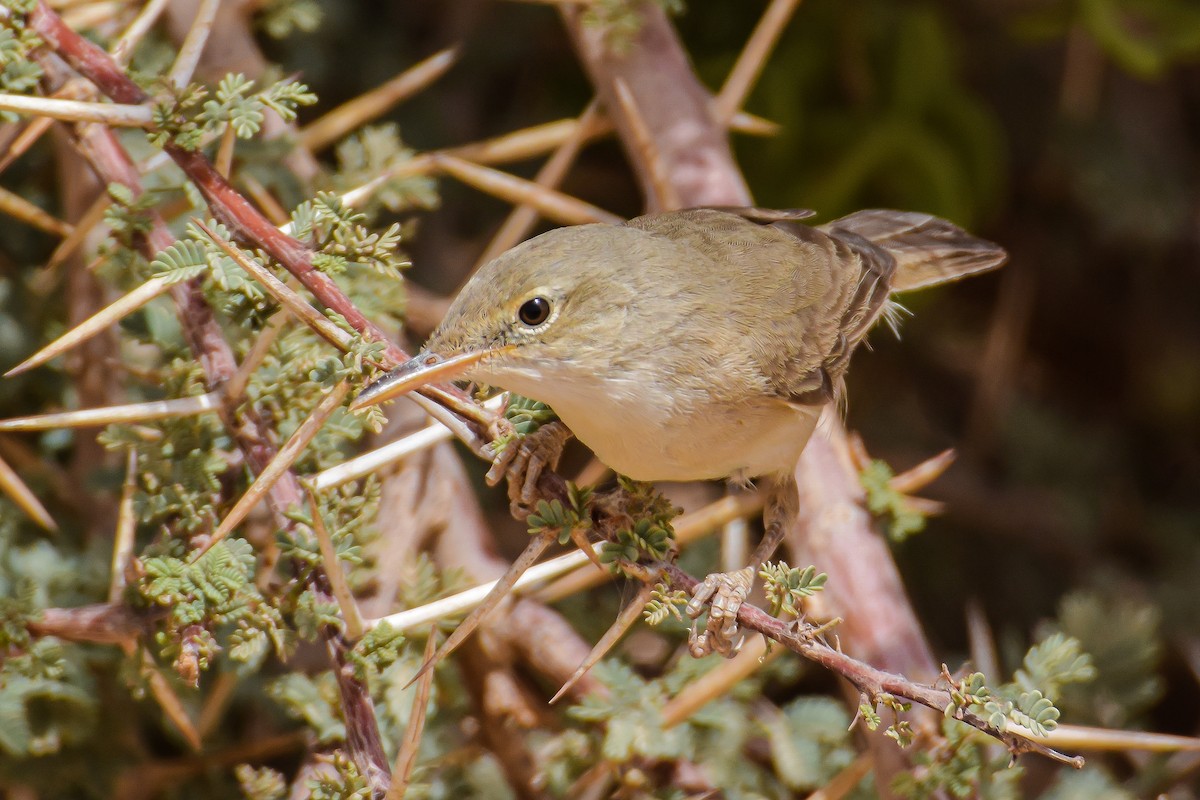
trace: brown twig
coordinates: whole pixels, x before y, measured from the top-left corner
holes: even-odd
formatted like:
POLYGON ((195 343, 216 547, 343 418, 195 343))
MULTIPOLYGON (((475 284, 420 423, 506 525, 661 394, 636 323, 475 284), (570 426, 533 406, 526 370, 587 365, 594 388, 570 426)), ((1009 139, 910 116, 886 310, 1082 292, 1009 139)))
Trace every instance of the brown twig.
POLYGON ((549 702, 553 705, 570 690, 594 665, 600 661, 617 642, 640 618, 643 610, 652 597, 653 586, 647 583, 642 586, 634 597, 629 600, 605 633, 596 643, 587 657, 576 669, 572 675, 552 697, 549 702))
MULTIPOLYGON (((552 189, 556 188, 565 177, 585 143, 604 127, 599 103, 593 100, 580 116, 571 135, 564 140, 540 169, 534 179, 534 183, 552 189)), ((493 237, 487 248, 477 261, 477 266, 486 263, 523 240, 532 228, 538 217, 538 209, 528 204, 522 204, 515 207, 493 237)))
MULTIPOLYGON (((279 230, 226 180, 202 153, 190 151, 172 143, 163 148, 201 192, 215 217, 230 228, 238 237, 255 243, 298 279, 325 306, 344 317, 349 325, 369 339, 387 343, 386 354, 397 364, 407 360, 407 354, 390 340, 380 328, 363 314, 330 277, 314 268, 311 250, 301 242, 279 230)), ((94 83, 101 92, 119 103, 140 104, 150 99, 104 51, 73 31, 43 1, 39 0, 28 18, 28 25, 75 69, 94 83)), ((483 452, 483 441, 441 408, 440 403, 475 424, 486 427, 493 419, 458 391, 441 386, 421 391, 421 396, 435 400, 425 405, 428 411, 449 425, 478 452, 483 452)), ((163 250, 170 242, 155 246, 163 250)))
POLYGON ((176 759, 137 764, 124 771, 117 779, 111 796, 129 800, 147 800, 160 795, 165 787, 179 783, 215 768, 228 768, 240 763, 267 761, 301 749, 310 744, 308 731, 295 731, 241 743, 218 751, 176 759))
POLYGON ((190 83, 200 61, 201 55, 212 32, 220 4, 220 0, 199 0, 194 17, 188 31, 180 47, 175 61, 169 73, 169 80, 176 90, 182 90, 190 83))
POLYGON ((137 451, 130 447, 126 459, 126 470, 118 510, 118 516, 112 551, 108 600, 112 603, 119 603, 126 586, 126 570, 132 555, 137 522, 134 507, 134 493, 137 487, 137 468, 138 462, 137 451))
MULTIPOLYGON (((349 391, 349 385, 343 380, 330 391, 291 436, 284 446, 278 449, 266 464, 257 466, 255 480, 209 537, 197 555, 201 555, 239 526, 255 505, 264 498, 274 497, 278 508, 278 494, 272 490, 290 471, 291 467, 328 419, 343 403, 349 391)), ((290 498, 292 493, 290 486, 284 495, 290 498)), ((284 506, 280 511, 289 510, 284 506)))
POLYGON ((358 640, 362 635, 364 630, 363 619, 346 578, 344 569, 337 554, 336 546, 322 516, 318 495, 309 484, 308 491, 310 512, 325 570, 333 595, 338 601, 346 627, 347 636, 352 640, 358 640))
POLYGON ((73 608, 51 608, 42 610, 37 618, 29 622, 29 632, 39 636, 53 636, 70 641, 103 644, 121 644, 133 641, 144 632, 146 620, 120 604, 102 603, 73 608))
POLYGON ((459 646, 508 594, 514 584, 521 575, 556 539, 557 533, 552 531, 531 537, 530 542, 479 605, 475 607, 441 646, 433 657, 425 661, 407 685, 411 685, 459 646))
MULTIPOLYGON (((392 772, 392 783, 388 790, 385 800, 402 800, 406 792, 411 775, 416 763, 420 741, 424 728, 433 679, 433 672, 428 672, 419 681, 413 694, 413 702, 410 717, 397 753, 392 772)), ((432 659, 437 638, 435 625, 429 633, 423 659, 427 661, 432 659)))
POLYGON ((517 205, 527 205, 534 208, 548 219, 568 225, 602 222, 613 224, 623 221, 620 217, 590 204, 552 189, 547 186, 449 155, 437 155, 434 162, 440 170, 473 187, 517 205))
POLYGON ((726 124, 743 105, 785 27, 802 0, 772 0, 759 22, 714 101, 714 115, 720 124, 726 124))
POLYGON ((130 424, 160 419, 177 418, 216 411, 220 408, 220 397, 218 393, 210 393, 202 395, 95 408, 11 418, 0 420, 0 431, 35 431, 82 427, 98 427, 114 424, 130 424))
POLYGON ((376 88, 337 107, 306 126, 300 132, 300 144, 314 152, 322 149, 373 119, 385 113, 391 108, 405 99, 423 90, 447 72, 458 60, 458 48, 447 48, 421 61, 376 88))
POLYGON ((165 716, 183 738, 192 752, 200 752, 202 748, 202 736, 193 722, 184 704, 148 651, 138 649, 134 640, 129 640, 120 645, 127 657, 139 659, 152 696, 165 716))
POLYGON ((58 527, 54 520, 33 491, 29 488, 16 472, 0 456, 0 493, 8 496, 18 508, 22 510, 42 528, 51 532, 56 532, 58 527))
MULTIPOLYGON (((737 616, 739 624, 762 634, 804 657, 843 677, 873 703, 885 693, 942 712, 953 702, 949 690, 914 682, 900 675, 881 670, 853 658, 826 644, 815 635, 816 627, 808 624, 797 625, 774 618, 761 609, 749 604, 742 604, 737 616)), ((1078 769, 1084 765, 1083 757, 1066 755, 1017 733, 998 729, 979 716, 960 709, 954 714, 955 718, 1003 742, 1014 756, 1026 753, 1034 753, 1078 769)), ((662 562, 647 565, 648 569, 661 573, 669 578, 672 586, 690 593, 700 581, 675 565, 662 562)))
POLYGON ((851 764, 844 768, 831 780, 826 785, 809 795, 807 800, 838 800, 851 792, 871 770, 871 760, 869 754, 863 754, 854 760, 851 764))
POLYGON ((71 236, 74 230, 72 225, 57 218, 19 195, 0 187, 0 213, 26 223, 33 227, 55 236, 65 239, 71 236))
MULTIPOLYGON (((673 197, 685 205, 751 205, 751 195, 735 163, 722 129, 712 117, 710 97, 690 68, 682 48, 663 11, 650 2, 637 6, 643 25, 628 52, 618 56, 609 51, 602 26, 585 26, 581 9, 564 8, 561 13, 588 72, 615 123, 642 186, 649 210, 663 209, 673 197), (657 176, 666 175, 674 197, 656 195, 657 176), (635 145, 647 130, 655 145, 642 149, 635 145), (638 111, 636 119, 624 111, 632 107, 638 111), (624 103, 618 103, 618 92, 626 96, 624 103)), ((828 597, 836 607, 828 614, 844 616, 848 622, 839 633, 847 649, 863 659, 909 674, 936 676, 936 664, 918 621, 909 604, 891 554, 861 506, 861 488, 855 475, 838 454, 845 445, 845 431, 835 416, 807 443, 796 472, 804 514, 789 523, 785 541, 792 547, 794 563, 814 563, 830 575, 828 597)), ((891 776, 905 767, 892 743, 881 736, 870 738, 879 786, 889 786, 891 776)))
MULTIPOLYGON (((348 749, 378 794, 385 792, 389 774, 369 694, 348 660, 349 647, 338 630, 325 625, 322 632, 334 663, 346 721, 348 749)), ((224 386, 236 373, 236 361, 195 280, 171 287, 171 294, 178 308, 185 337, 203 368, 210 390, 224 386)), ((85 125, 77 130, 79 148, 106 182, 118 182, 129 188, 135 197, 143 193, 139 177, 128 155, 108 129, 85 125)), ((276 457, 266 426, 252 408, 236 410, 236 398, 226 398, 221 410, 223 419, 252 469, 260 475, 276 457)), ((101 64, 100 73, 115 72, 120 78, 114 84, 125 93, 128 80, 107 55, 75 34, 43 4, 38 6, 30 19, 39 18, 49 34, 47 41, 60 43, 77 56, 76 64, 101 64)), ((297 526, 286 514, 293 507, 302 507, 303 493, 294 475, 287 471, 266 495, 278 525, 289 530, 297 526)), ((175 241, 159 215, 150 212, 151 229, 145 239, 146 253, 151 256, 175 241)), ((323 599, 330 595, 320 570, 311 572, 310 585, 323 599)), ((223 182, 210 165, 207 171, 223 182)))
POLYGON ((690 718, 693 714, 715 698, 726 695, 731 687, 760 669, 768 660, 777 656, 783 650, 777 649, 768 654, 764 638, 752 636, 744 645, 736 657, 724 661, 685 687, 665 704, 662 710, 663 728, 673 727, 690 718))

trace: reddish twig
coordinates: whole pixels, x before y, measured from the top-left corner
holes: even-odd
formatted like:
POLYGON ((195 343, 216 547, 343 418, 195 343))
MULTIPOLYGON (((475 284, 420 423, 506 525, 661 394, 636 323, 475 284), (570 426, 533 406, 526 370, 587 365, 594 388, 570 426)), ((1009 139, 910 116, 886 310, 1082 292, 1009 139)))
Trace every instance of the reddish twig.
MULTIPOLYGON (((349 749, 364 775, 368 776, 378 796, 387 790, 389 770, 367 688, 355 675, 346 655, 351 647, 338 629, 326 625, 321 632, 332 655, 344 709, 349 749)), ((171 293, 179 312, 186 340, 202 366, 209 391, 219 390, 236 375, 236 359, 201 291, 198 279, 172 287, 171 293)), ((77 126, 76 133, 80 150, 105 182, 123 184, 137 197, 143 192, 139 174, 131 159, 109 129, 98 126, 77 126)), ((119 96, 128 96, 131 91, 142 93, 111 61, 108 55, 74 33, 43 5, 39 5, 30 19, 41 19, 41 35, 49 42, 66 47, 76 57, 69 59, 78 69, 81 65, 96 66, 101 76, 110 77, 113 71, 121 78, 97 86, 107 94, 110 88, 119 96)), ((236 410, 237 398, 224 398, 221 416, 252 469, 260 474, 277 454, 269 436, 269 427, 252 408, 236 410)), ((290 509, 303 507, 304 494, 294 474, 288 472, 268 492, 268 503, 279 527, 296 532, 297 524, 286 516, 290 509)), ((152 211, 149 215, 151 227, 142 247, 148 258, 176 241, 160 216, 152 211)), ((320 569, 310 573, 310 587, 323 599, 333 599, 320 569)))
MULTIPOLYGON (((562 15, 583 62, 618 131, 644 191, 648 210, 663 209, 673 201, 685 205, 752 205, 752 198, 729 148, 725 133, 713 115, 711 98, 692 71, 682 47, 665 14, 652 2, 637 6, 643 26, 627 52, 617 55, 609 50, 603 28, 584 24, 584 11, 575 5, 562 8, 562 15), (667 193, 657 191, 663 177, 670 183, 667 193)), ((856 474, 847 471, 838 454, 845 446, 845 430, 834 414, 826 427, 813 436, 802 453, 796 474, 804 513, 788 523, 786 538, 795 562, 815 564, 830 575, 828 597, 848 623, 839 633, 848 650, 863 659, 909 674, 936 676, 938 667, 908 600, 894 560, 861 505, 861 491, 856 474)), ((889 785, 891 775, 905 767, 888 739, 869 737, 880 787, 889 785)))
MULTIPOLYGON (((387 343, 386 354, 396 365, 408 359, 408 355, 390 340, 382 330, 364 315, 327 275, 315 269, 310 248, 277 228, 226 180, 203 154, 168 143, 163 149, 196 186, 205 198, 215 218, 226 225, 240 238, 252 242, 276 260, 293 275, 325 306, 345 318, 350 326, 369 339, 387 343)), ((150 96, 137 86, 106 52, 72 30, 41 0, 29 16, 28 23, 58 54, 107 96, 118 102, 136 104, 150 102, 150 96)), ((485 429, 493 417, 454 388, 429 387, 421 393, 485 429)), ((481 453, 483 443, 477 439, 470 443, 481 453)))
MULTIPOLYGON (((301 281, 322 303, 348 320, 350 324, 367 337, 387 341, 383 335, 326 276, 312 268, 311 251, 301 243, 275 228, 213 168, 204 156, 168 144, 166 151, 203 193, 215 217, 278 261, 301 281)), ((109 97, 140 103, 149 99, 105 53, 73 32, 44 4, 37 5, 28 23, 62 56, 109 97)), ((328 643, 338 665, 338 676, 349 730, 348 741, 364 773, 376 778, 387 772, 365 687, 355 687, 352 672, 344 667, 345 644, 338 639, 330 638, 328 643)), ((260 472, 274 455, 274 449, 244 417, 230 427, 237 432, 251 469, 260 472)), ((460 392, 433 387, 425 394, 448 405, 477 424, 489 423, 493 415, 466 400, 460 392)), ((301 494, 293 476, 286 475, 268 496, 276 513, 299 503, 301 494)), ((198 340, 192 343, 201 361, 211 360, 214 353, 228 347, 221 339, 204 344, 198 340)), ((170 245, 174 239, 157 233, 166 229, 156 223, 151 241, 157 250, 170 245)), ((481 440, 457 425, 455 431, 479 453, 483 453, 481 440)), ((140 193, 136 172, 131 166, 121 182, 140 193)), ((389 344, 387 354, 398 362, 407 357, 397 346, 389 344)), ((185 319, 208 311, 200 306, 184 306, 185 319)), ((229 371, 222 370, 222 383, 233 374, 231 361, 229 371)), ((194 334, 205 326, 185 325, 194 334)), ((321 596, 327 595, 327 587, 319 586, 321 596)))
MULTIPOLYGON (((859 692, 873 702, 885 693, 942 712, 953 702, 949 690, 914 682, 900 675, 880 670, 829 646, 814 635, 815 627, 807 624, 798 625, 774 618, 762 609, 747 603, 741 606, 737 616, 738 622, 746 628, 756 631, 848 680, 859 692)), ((1079 756, 1069 756, 1018 734, 996 728, 978 715, 959 709, 953 717, 1003 742, 1012 754, 1034 753, 1078 769, 1083 767, 1084 759, 1079 756)), ((671 586, 690 593, 700 581, 675 565, 662 562, 646 565, 654 574, 662 574, 670 579, 671 586)))
MULTIPOLYGON (((347 742, 350 752, 380 795, 388 784, 388 766, 367 688, 356 676, 347 658, 351 646, 337 628, 326 626, 321 631, 334 662, 347 728, 347 742)), ((171 292, 179 310, 183 331, 193 352, 203 367, 208 390, 218 390, 232 379, 237 370, 235 357, 202 293, 198 279, 172 287, 171 292)), ((268 425, 251 406, 238 409, 239 398, 223 395, 221 416, 254 473, 261 474, 276 457, 277 451, 271 440, 268 425)), ((105 181, 122 183, 137 196, 143 192, 139 177, 127 154, 108 129, 90 126, 81 131, 81 148, 105 181)), ((290 510, 303 507, 304 493, 295 474, 288 471, 273 484, 266 496, 276 524, 295 535, 300 533, 297 523, 287 515, 290 510)), ((147 238, 146 254, 150 257, 173 242, 174 238, 161 218, 151 212, 151 230, 147 238)), ((332 595, 321 571, 314 568, 309 580, 311 588, 324 600, 332 600, 332 595)))
POLYGON ((73 608, 50 608, 40 611, 36 619, 30 621, 28 627, 30 633, 39 636, 52 636, 70 641, 103 644, 125 644, 133 641, 145 631, 147 619, 135 614, 123 604, 102 603, 73 608))

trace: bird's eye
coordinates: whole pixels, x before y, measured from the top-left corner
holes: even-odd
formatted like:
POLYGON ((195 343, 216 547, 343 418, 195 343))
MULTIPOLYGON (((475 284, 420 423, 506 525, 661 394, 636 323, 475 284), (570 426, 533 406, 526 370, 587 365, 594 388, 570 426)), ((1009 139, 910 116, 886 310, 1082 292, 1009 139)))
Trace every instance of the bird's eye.
POLYGON ((542 297, 534 297, 521 305, 518 311, 518 317, 523 324, 529 327, 535 327, 545 322, 548 318, 551 310, 549 301, 542 297))

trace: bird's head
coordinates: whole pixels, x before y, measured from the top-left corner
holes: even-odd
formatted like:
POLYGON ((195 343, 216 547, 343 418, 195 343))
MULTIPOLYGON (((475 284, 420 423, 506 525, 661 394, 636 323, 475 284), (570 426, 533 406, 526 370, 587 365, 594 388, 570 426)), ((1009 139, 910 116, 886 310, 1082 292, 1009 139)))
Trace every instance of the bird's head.
POLYGON ((351 405, 360 408, 382 402, 428 384, 466 377, 538 397, 538 388, 550 380, 589 370, 599 360, 610 365, 614 359, 604 355, 619 347, 631 314, 635 314, 645 290, 637 276, 645 235, 628 227, 597 224, 554 230, 521 244, 482 267, 462 290, 419 354, 367 387, 351 405))

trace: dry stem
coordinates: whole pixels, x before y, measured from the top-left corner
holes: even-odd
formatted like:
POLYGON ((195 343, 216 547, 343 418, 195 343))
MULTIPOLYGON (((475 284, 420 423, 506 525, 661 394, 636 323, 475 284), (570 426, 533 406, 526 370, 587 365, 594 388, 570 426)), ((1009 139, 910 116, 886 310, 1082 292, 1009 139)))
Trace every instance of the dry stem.
POLYGON ((53 532, 58 530, 57 525, 35 494, 9 465, 0 456, 0 492, 8 496, 11 500, 43 529, 53 532))
MULTIPOLYGON (((815 636, 816 627, 806 623, 797 625, 774 618, 761 609, 744 603, 737 614, 738 623, 748 629, 756 631, 848 680, 859 692, 874 703, 884 693, 942 712, 952 703, 950 691, 929 685, 916 683, 900 675, 883 671, 851 657, 829 646, 815 636)), ((1068 756, 1020 734, 1007 730, 999 730, 980 717, 960 709, 953 717, 1003 742, 1013 754, 1035 753, 1078 769, 1084 765, 1084 758, 1068 756)), ((662 562, 647 565, 648 569, 668 576, 672 586, 690 593, 700 581, 675 565, 662 562)))
MULTIPOLYGON (((358 680, 348 659, 349 647, 338 630, 327 627, 321 630, 334 662, 347 728, 348 749, 379 795, 388 784, 388 764, 384 755, 367 688, 358 680)), ((224 386, 237 372, 232 352, 195 281, 170 287, 188 343, 203 367, 210 390, 224 386)), ((142 102, 142 93, 103 51, 77 35, 43 3, 36 7, 28 22, 75 67, 93 71, 86 75, 108 95, 142 102)), ((140 178, 129 157, 108 129, 82 125, 77 131, 80 149, 107 183, 120 182, 136 196, 142 193, 140 178)), ((251 468, 260 475, 276 457, 265 423, 249 408, 237 414, 234 407, 236 399, 226 398, 220 413, 251 468)), ((268 493, 269 503, 278 524, 286 530, 296 527, 285 512, 303 504, 303 494, 294 475, 285 472, 268 493)), ((170 245, 174 239, 159 215, 150 213, 151 229, 145 240, 147 256, 170 245)), ((200 156, 186 154, 203 162, 201 171, 238 198, 238 206, 250 207, 200 156)), ((322 598, 329 595, 320 570, 312 571, 311 586, 322 598)), ((265 225, 280 236, 274 226, 265 225)))

